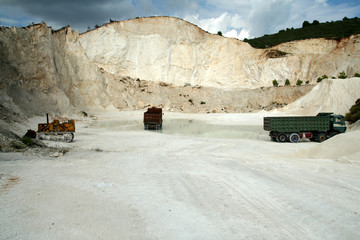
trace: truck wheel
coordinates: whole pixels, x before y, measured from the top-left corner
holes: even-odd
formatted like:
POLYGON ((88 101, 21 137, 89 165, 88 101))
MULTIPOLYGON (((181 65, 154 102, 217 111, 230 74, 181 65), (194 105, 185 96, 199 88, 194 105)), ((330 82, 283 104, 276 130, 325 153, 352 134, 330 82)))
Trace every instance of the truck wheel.
POLYGON ((316 138, 317 142, 322 142, 326 140, 327 139, 327 135, 324 133, 319 133, 316 138))
POLYGON ((288 139, 286 135, 287 134, 281 133, 280 133, 277 138, 277 141, 280 142, 286 142, 288 139))
POLYGON ((299 134, 295 133, 292 133, 289 138, 290 142, 295 143, 299 142, 300 138, 299 134))

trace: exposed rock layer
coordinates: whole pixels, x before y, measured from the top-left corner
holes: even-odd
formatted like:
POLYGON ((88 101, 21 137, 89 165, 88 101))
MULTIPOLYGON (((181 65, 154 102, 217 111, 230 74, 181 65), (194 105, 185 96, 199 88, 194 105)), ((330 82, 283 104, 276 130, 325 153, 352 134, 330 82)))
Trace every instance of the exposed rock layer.
POLYGON ((30 115, 39 115, 49 112, 73 112, 77 110, 94 110, 111 106, 121 109, 138 109, 151 105, 158 105, 174 111, 199 112, 228 111, 232 112, 265 109, 281 106, 293 101, 310 90, 311 86, 302 87, 270 88, 273 78, 281 83, 288 78, 293 86, 298 78, 314 83, 317 77, 324 75, 333 76, 344 70, 349 76, 360 71, 359 35, 340 41, 318 39, 288 43, 269 49, 261 50, 252 48, 247 43, 210 34, 187 22, 176 18, 166 17, 154 17, 111 23, 92 31, 80 35, 69 27, 58 31, 53 31, 44 24, 23 28, 0 28, 0 86, 1 114, 2 120, 18 118, 21 114, 30 115), (283 51, 287 54, 275 54, 283 51))

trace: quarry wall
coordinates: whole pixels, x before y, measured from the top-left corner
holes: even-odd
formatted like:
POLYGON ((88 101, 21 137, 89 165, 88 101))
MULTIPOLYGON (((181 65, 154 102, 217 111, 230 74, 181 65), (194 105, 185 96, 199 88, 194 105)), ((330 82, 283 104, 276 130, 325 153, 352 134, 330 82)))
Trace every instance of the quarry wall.
POLYGON ((256 94, 263 92, 255 89, 267 89, 275 78, 282 84, 288 78, 293 86, 298 79, 314 84, 317 78, 325 74, 330 77, 336 76, 343 70, 349 77, 360 71, 360 36, 356 35, 340 41, 321 39, 314 39, 281 44, 270 49, 254 49, 248 44, 235 39, 231 39, 208 33, 194 25, 180 19, 171 17, 151 17, 119 22, 113 22, 91 31, 81 34, 68 27, 54 31, 44 23, 23 28, 0 28, 0 65, 1 117, 10 117, 17 114, 39 115, 49 111, 66 113, 78 110, 94 110, 114 106, 120 109, 140 109, 154 103, 166 107, 170 110, 193 111, 210 111, 222 109, 226 106, 229 111, 250 111, 262 109, 274 104, 288 104, 312 89, 311 85, 302 89, 288 88, 284 94, 288 97, 283 101, 276 101, 282 93, 257 95, 250 98, 252 88, 256 94), (189 101, 194 99, 191 95, 203 96, 199 101, 209 105, 195 108, 189 101), (251 91, 246 96, 238 92, 251 91), (166 89, 165 93, 158 91, 152 89, 166 89), (213 101, 214 95, 221 103, 213 101), (150 86, 146 89, 138 84, 150 86), (238 96, 243 96, 240 101, 238 96))

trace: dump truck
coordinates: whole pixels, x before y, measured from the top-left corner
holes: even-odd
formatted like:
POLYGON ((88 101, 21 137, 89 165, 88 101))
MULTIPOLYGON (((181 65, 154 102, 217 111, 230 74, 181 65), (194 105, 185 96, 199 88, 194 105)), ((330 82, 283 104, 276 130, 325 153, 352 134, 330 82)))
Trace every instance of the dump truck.
POLYGON ((62 122, 56 119, 49 123, 49 117, 47 113, 47 123, 39 123, 38 126, 38 130, 36 134, 36 138, 42 140, 60 141, 69 142, 73 141, 74 137, 75 127, 75 121, 73 120, 69 120, 62 122))
POLYGON ((336 115, 332 113, 327 113, 323 112, 318 114, 315 116, 295 116, 273 117, 264 117, 263 122, 263 126, 264 130, 269 131, 269 135, 272 141, 282 142, 286 142, 288 141, 294 143, 298 142, 302 138, 308 138, 312 141, 322 142, 329 138, 330 138, 337 134, 346 132, 346 126, 343 115, 336 115))
POLYGON ((151 129, 156 130, 161 130, 162 128, 162 121, 163 123, 162 117, 163 113, 162 112, 162 108, 161 108, 151 107, 153 108, 148 108, 148 109, 144 114, 144 121, 143 119, 144 125, 144 129, 147 130, 151 129))

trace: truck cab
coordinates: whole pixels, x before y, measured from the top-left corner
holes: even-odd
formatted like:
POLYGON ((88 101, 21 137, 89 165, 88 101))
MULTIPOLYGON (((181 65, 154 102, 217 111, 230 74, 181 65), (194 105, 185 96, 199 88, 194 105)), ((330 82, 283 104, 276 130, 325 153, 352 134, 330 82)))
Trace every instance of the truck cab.
POLYGON ((331 129, 332 129, 338 133, 344 133, 346 130, 346 126, 344 118, 342 115, 332 115, 331 118, 331 129))

